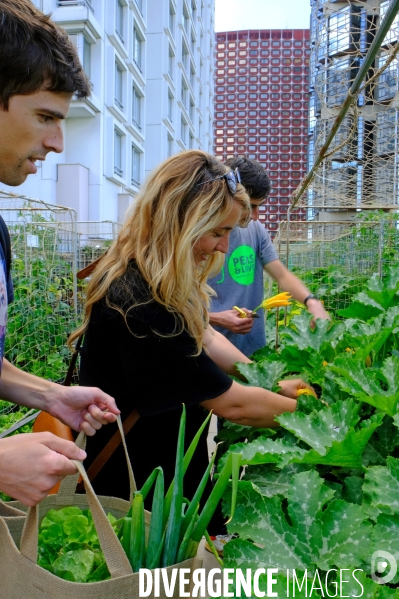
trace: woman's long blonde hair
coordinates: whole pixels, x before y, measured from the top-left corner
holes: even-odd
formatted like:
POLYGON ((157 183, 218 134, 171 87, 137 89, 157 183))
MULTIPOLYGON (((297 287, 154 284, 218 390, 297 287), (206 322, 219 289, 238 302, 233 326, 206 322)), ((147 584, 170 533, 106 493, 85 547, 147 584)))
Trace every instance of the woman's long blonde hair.
MULTIPOLYGON (((194 263, 193 246, 199 239, 213 230, 229 215, 234 201, 242 206, 242 215, 239 225, 244 226, 248 223, 250 215, 250 203, 244 187, 239 184, 234 196, 229 190, 225 179, 211 180, 230 171, 220 160, 200 150, 190 150, 170 157, 151 173, 135 202, 130 208, 118 237, 96 268, 88 285, 84 322, 70 337, 69 344, 87 330, 93 305, 107 295, 111 285, 124 274, 131 259, 135 259, 139 270, 149 286, 153 299, 167 308, 176 318, 175 334, 179 334, 184 327, 195 340, 199 354, 202 349, 202 341, 204 330, 208 323, 209 296, 213 293, 205 281, 220 270, 224 256, 218 251, 199 266, 194 263)), ((127 311, 138 304, 132 289, 127 311)), ((108 305, 112 305, 107 297, 108 305)))

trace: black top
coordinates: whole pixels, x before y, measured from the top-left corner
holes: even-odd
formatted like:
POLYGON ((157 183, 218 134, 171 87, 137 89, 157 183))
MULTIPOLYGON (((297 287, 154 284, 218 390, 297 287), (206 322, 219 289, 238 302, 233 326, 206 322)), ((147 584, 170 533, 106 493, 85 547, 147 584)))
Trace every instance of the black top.
MULTIPOLYGON (((135 407, 142 416, 129 434, 127 439, 137 483, 139 488, 155 466, 163 466, 167 485, 173 477, 178 430, 182 402, 187 407, 186 447, 207 415, 206 411, 197 405, 203 401, 217 397, 229 389, 232 381, 203 350, 198 357, 193 357, 195 343, 186 330, 177 336, 169 336, 176 328, 175 318, 165 307, 152 300, 149 288, 138 270, 136 263, 132 259, 125 274, 111 285, 108 297, 111 303, 121 308, 126 315, 126 323, 122 314, 115 309, 107 306, 104 299, 94 306, 84 344, 81 360, 80 385, 97 386, 114 397, 124 420, 135 407), (141 303, 128 311, 130 305, 141 303)), ((99 494, 122 496, 128 495, 128 484, 122 452, 120 447, 95 480, 93 486, 99 494)), ((190 499, 207 465, 206 433, 193 463, 186 476, 185 495, 190 499)), ((115 431, 115 425, 109 425, 101 429, 95 436, 88 439, 88 458, 86 466, 90 463, 115 431)))
POLYGON ((14 298, 13 288, 10 270, 11 268, 11 254, 10 239, 7 227, 2 217, 0 215, 0 373, 2 366, 2 362, 4 354, 6 327, 8 304, 12 302, 14 298))

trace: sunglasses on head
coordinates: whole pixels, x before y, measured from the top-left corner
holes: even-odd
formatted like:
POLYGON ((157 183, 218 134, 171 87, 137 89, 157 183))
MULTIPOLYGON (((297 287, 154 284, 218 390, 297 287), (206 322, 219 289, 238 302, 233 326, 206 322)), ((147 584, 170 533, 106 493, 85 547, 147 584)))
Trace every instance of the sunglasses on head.
POLYGON ((238 168, 237 167, 234 171, 232 170, 225 174, 217 177, 203 182, 196 185, 198 187, 210 182, 221 179, 225 179, 230 192, 234 195, 237 190, 237 184, 241 184, 241 180, 238 168))

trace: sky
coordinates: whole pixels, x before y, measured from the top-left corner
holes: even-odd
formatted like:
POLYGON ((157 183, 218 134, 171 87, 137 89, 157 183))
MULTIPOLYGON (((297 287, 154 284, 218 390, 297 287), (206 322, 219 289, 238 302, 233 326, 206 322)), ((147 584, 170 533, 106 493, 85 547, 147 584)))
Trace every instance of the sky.
POLYGON ((309 28, 310 13, 310 0, 215 0, 215 31, 230 31, 250 29, 305 29, 309 28))

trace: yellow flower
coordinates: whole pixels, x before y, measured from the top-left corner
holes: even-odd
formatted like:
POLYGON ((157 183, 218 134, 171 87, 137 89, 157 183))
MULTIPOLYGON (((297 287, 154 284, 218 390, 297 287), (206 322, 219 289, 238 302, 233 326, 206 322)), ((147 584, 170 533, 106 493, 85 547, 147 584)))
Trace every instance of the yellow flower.
POLYGON ((315 397, 317 400, 317 396, 314 390, 310 388, 303 388, 305 389, 301 389, 297 390, 297 397, 301 396, 302 395, 306 395, 315 397))
POLYGON ((349 347, 344 350, 349 353, 352 351, 351 348, 349 348, 349 347))
POLYGON ((322 364, 324 367, 328 365, 328 362, 324 360, 322 364))
POLYGON ((291 294, 287 292, 283 292, 264 300, 253 312, 255 312, 259 309, 262 308, 266 310, 271 309, 277 307, 282 307, 290 305, 291 294))

